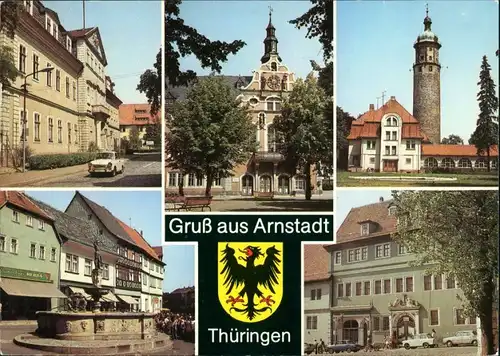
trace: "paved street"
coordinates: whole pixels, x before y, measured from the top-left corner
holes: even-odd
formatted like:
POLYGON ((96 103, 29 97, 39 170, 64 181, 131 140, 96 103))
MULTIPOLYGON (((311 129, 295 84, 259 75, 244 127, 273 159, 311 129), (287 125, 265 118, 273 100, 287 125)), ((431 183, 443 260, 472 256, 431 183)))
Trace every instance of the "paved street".
MULTIPOLYGON (((36 325, 13 325, 5 326, 0 324, 0 350, 3 355, 57 355, 53 353, 36 350, 18 346, 13 343, 13 339, 16 335, 29 333, 36 331, 36 325)), ((147 352, 142 353, 145 355, 153 354, 162 355, 194 355, 194 344, 175 339, 173 347, 171 350, 161 349, 157 351, 147 352)))
POLYGON ((439 348, 425 349, 421 348, 409 350, 402 349, 394 350, 387 350, 383 351, 373 352, 374 355, 409 356, 477 356, 477 347, 455 347, 451 348, 443 347, 437 347, 439 348))
POLYGON ((23 186, 36 187, 161 187, 162 183, 161 172, 162 167, 161 158, 161 153, 138 155, 129 158, 125 163, 125 172, 114 177, 104 176, 91 177, 87 171, 87 165, 83 165, 45 171, 36 171, 26 172, 26 180, 22 173, 17 173, 0 176, 0 186, 4 186, 19 187, 23 186), (9 179, 12 183, 8 183, 9 179), (3 181, 7 182, 3 185, 3 181))

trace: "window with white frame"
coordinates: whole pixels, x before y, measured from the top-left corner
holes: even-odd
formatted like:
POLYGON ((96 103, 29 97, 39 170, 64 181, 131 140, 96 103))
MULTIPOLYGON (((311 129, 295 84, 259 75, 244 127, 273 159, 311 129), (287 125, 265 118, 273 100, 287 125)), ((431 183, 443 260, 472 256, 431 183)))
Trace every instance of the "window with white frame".
POLYGON ((19 212, 15 210, 13 210, 12 213, 12 221, 19 223, 19 212))
POLYGON ((437 309, 431 309, 430 312, 429 325, 432 326, 438 326, 439 324, 439 310, 437 309))
POLYGON ((342 284, 337 284, 337 297, 339 298, 343 298, 344 294, 344 285, 342 284))
POLYGON ((56 248, 51 248, 51 257, 50 259, 52 262, 56 262, 57 258, 56 254, 57 252, 56 248))
POLYGON ((380 244, 375 246, 375 248, 376 252, 375 257, 378 258, 390 257, 390 243, 386 243, 384 244, 380 244))
POLYGON ((266 118, 265 113, 259 113, 258 117, 258 121, 259 127, 260 129, 264 129, 266 124, 266 118))
POLYGON ((416 144, 415 140, 406 140, 406 150, 415 150, 416 148, 416 144))
POLYGON ((387 141, 391 140, 391 135, 390 131, 386 131, 385 134, 385 140, 387 141))
POLYGON ((482 158, 479 158, 475 161, 475 165, 474 163, 475 168, 487 168, 487 163, 486 159, 482 158))
POLYGON ((69 254, 66 254, 65 269, 66 272, 74 273, 78 273, 79 271, 79 260, 78 256, 69 254))
POLYGON ((44 260, 45 260, 45 246, 41 245, 39 247, 39 259, 44 260))
POLYGON ((68 37, 67 35, 66 40, 66 47, 69 52, 72 52, 72 41, 69 35, 68 37))
POLYGON ((408 253, 406 246, 405 246, 401 244, 399 244, 398 247, 398 254, 400 255, 404 255, 408 253))
POLYGON ((103 264, 102 277, 105 280, 109 280, 109 264, 103 264))
POLYGON ((0 252, 5 252, 6 250, 6 241, 5 236, 0 236, 0 252))
POLYGON ((393 155, 393 156, 397 155, 397 148, 396 146, 392 146, 391 149, 391 155, 393 155))
POLYGON ((334 260, 334 264, 338 265, 342 264, 341 263, 342 252, 340 251, 336 251, 335 254, 334 260))
POLYGON ((26 215, 26 225, 32 227, 33 227, 33 220, 32 216, 28 215, 26 215))
POLYGON ((313 300, 321 300, 322 294, 322 290, 320 289, 312 289, 310 292, 310 299, 313 300))
POLYGON ((388 215, 390 216, 394 216, 396 214, 396 210, 397 210, 396 206, 393 206, 389 207, 388 211, 388 215))
POLYGON ((62 121, 60 120, 58 120, 57 134, 58 136, 58 143, 62 143, 62 121))
POLYGON ((11 240, 10 253, 14 254, 18 254, 18 240, 15 238, 11 238, 11 240))
POLYGON ((348 262, 354 262, 363 261, 367 259, 367 255, 368 249, 367 247, 361 247, 363 248, 359 248, 348 250, 348 262))
POLYGON ((296 177, 295 180, 295 184, 296 190, 305 190, 305 181, 304 177, 296 177))
POLYGON ((271 99, 266 102, 266 107, 267 111, 273 111, 277 112, 281 111, 281 101, 278 99, 271 99))
POLYGON ((45 228, 45 224, 43 220, 38 220, 38 229, 40 230, 44 230, 45 228))
POLYGON ((370 229, 369 230, 369 226, 370 228, 369 223, 365 223, 361 224, 361 234, 362 236, 366 236, 369 235, 370 229))
POLYGON ((85 259, 84 264, 84 275, 87 276, 91 276, 92 270, 92 260, 88 259, 85 259))
POLYGON ((24 5, 27 12, 31 15, 33 15, 33 0, 24 0, 24 5))
POLYGON ((38 81, 39 79, 39 57, 37 54, 33 54, 32 58, 33 58, 32 66, 33 74, 33 79, 38 81))
POLYGON ((398 139, 397 136, 397 131, 392 131, 391 134, 391 140, 396 141, 398 139))
POLYGON ((34 118, 34 141, 39 142, 40 140, 40 114, 36 113, 33 114, 34 118))
POLYGON ((168 172, 168 186, 171 187, 177 187, 178 185, 178 179, 179 173, 175 172, 168 172))
POLYGON ((376 147, 376 141, 370 140, 368 141, 367 142, 367 150, 374 150, 376 147))
POLYGON ((48 117, 48 142, 53 142, 53 137, 54 125, 53 118, 48 117))
POLYGON ((385 146, 385 155, 388 155, 386 156, 390 155, 390 146, 385 146))
POLYGON ((30 246, 30 258, 36 258, 36 245, 35 243, 31 243, 30 246))

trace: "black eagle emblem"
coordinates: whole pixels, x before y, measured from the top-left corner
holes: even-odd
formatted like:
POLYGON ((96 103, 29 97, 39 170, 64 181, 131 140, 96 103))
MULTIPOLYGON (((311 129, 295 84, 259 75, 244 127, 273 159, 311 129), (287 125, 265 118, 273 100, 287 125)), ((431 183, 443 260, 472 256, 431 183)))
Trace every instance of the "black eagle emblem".
POLYGON ((273 246, 266 249, 266 256, 263 264, 256 265, 256 261, 264 255, 259 247, 253 246, 248 246, 244 249, 239 249, 245 256, 236 258, 235 254, 235 250, 227 244, 225 248, 222 252, 223 258, 219 261, 223 264, 223 268, 220 273, 224 278, 223 285, 227 288, 226 295, 230 296, 225 303, 231 303, 231 307, 230 312, 235 311, 246 315, 249 320, 253 320, 258 315, 266 311, 272 311, 272 306, 275 302, 272 298, 276 293, 274 288, 278 283, 279 268, 280 258, 280 251, 273 246), (271 291, 272 295, 265 297, 259 286, 261 286, 271 291), (260 300, 260 304, 265 303, 265 306, 258 308, 254 301, 255 294, 260 300), (236 297, 231 296, 232 289, 237 289, 242 286, 236 297), (242 308, 235 307, 236 303, 242 303, 242 308), (244 261, 244 264, 240 264, 238 260, 244 261))

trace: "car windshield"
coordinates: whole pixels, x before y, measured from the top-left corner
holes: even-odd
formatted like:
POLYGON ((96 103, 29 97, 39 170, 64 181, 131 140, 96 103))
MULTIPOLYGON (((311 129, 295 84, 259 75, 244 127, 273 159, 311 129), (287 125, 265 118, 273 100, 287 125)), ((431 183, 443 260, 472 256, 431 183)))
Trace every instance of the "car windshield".
POLYGON ((109 152, 102 152, 97 154, 97 159, 112 159, 114 158, 114 154, 109 152))

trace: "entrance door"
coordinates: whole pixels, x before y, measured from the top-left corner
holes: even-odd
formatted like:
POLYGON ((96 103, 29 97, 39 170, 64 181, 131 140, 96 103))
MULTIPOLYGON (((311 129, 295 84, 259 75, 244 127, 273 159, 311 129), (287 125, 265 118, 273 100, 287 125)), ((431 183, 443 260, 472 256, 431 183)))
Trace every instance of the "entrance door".
POLYGON ((260 177, 260 192, 265 192, 267 193, 272 191, 271 184, 271 177, 267 175, 264 175, 260 177))
POLYGON ((278 192, 281 194, 289 194, 289 187, 290 181, 288 176, 280 176, 278 179, 278 192))
POLYGON ((397 172, 398 161, 396 160, 384 160, 383 163, 383 171, 386 172, 397 172))
POLYGON ((253 177, 250 175, 246 175, 242 177, 242 195, 252 195, 253 193, 253 177))
POLYGON ((355 320, 349 320, 344 322, 343 327, 343 338, 344 340, 348 340, 354 343, 358 343, 359 335, 359 325, 357 321, 355 320))
POLYGON ((399 319, 397 323, 397 339, 400 340, 407 340, 409 336, 411 336, 415 335, 415 322, 412 316, 408 315, 404 315, 399 318, 399 319))

